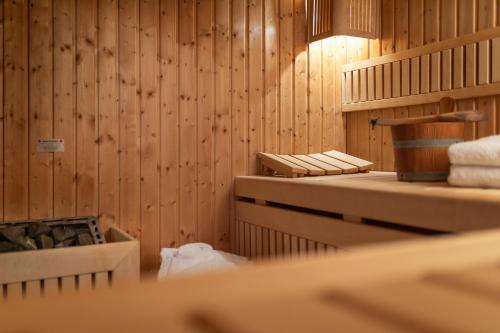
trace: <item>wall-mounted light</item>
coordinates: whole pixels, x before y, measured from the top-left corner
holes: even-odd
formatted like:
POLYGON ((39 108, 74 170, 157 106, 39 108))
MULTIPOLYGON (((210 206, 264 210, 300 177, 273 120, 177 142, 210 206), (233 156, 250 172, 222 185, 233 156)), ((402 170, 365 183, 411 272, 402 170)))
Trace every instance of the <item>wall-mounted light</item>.
POLYGON ((341 35, 366 38, 374 39, 379 38, 380 30, 380 15, 381 17, 380 4, 381 0, 307 0, 307 25, 308 29, 307 38, 308 43, 329 37, 341 35))

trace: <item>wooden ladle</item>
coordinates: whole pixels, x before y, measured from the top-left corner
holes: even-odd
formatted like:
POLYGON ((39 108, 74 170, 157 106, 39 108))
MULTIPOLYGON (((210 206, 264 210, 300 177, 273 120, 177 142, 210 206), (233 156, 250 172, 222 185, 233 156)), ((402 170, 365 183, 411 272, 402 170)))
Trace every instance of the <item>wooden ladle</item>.
POLYGON ((447 97, 440 100, 440 114, 418 117, 402 119, 390 119, 370 118, 369 121, 372 127, 377 125, 382 126, 393 126, 413 124, 417 124, 439 122, 479 122, 487 119, 487 114, 483 112, 469 111, 465 111, 453 112, 455 108, 455 99, 447 97))

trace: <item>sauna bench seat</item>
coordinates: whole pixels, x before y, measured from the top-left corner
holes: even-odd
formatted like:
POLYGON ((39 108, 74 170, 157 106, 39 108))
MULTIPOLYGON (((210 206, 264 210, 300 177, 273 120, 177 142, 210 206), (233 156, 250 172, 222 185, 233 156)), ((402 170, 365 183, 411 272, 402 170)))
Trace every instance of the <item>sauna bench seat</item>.
POLYGON ((237 253, 251 257, 285 254, 319 252, 372 243, 442 234, 500 227, 500 190, 482 189, 469 189, 452 187, 445 183, 414 183, 398 182, 395 173, 381 172, 372 172, 363 174, 297 178, 286 178, 255 176, 243 176, 235 178, 236 216, 234 229, 235 249, 237 253))

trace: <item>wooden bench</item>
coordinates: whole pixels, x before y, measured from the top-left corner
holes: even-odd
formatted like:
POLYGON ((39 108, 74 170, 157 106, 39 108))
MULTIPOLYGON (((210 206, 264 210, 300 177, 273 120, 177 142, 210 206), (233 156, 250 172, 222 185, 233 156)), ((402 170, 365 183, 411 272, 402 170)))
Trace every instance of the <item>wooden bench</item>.
POLYGON ((236 217, 233 229, 235 252, 253 258, 296 255, 344 249, 363 244, 422 237, 482 229, 500 227, 500 190, 467 189, 450 187, 447 183, 414 183, 398 182, 394 173, 372 172, 365 174, 342 175, 307 178, 288 178, 249 176, 237 177, 235 181, 236 209, 236 217))

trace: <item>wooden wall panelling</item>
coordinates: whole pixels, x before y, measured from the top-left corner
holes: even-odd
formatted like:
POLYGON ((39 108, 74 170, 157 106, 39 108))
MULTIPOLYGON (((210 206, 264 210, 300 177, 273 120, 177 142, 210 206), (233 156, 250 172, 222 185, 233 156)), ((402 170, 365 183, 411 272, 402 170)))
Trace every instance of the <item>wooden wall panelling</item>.
POLYGON ((38 1, 30 0, 29 29, 29 71, 30 75, 29 84, 29 188, 29 218, 45 218, 53 215, 53 153, 37 153, 37 139, 42 138, 49 138, 53 137, 53 62, 53 46, 52 1, 46 0, 38 1))
POLYGON ((120 177, 120 210, 119 214, 120 218, 119 225, 126 232, 136 238, 140 237, 141 227, 140 202, 140 157, 139 153, 140 147, 140 113, 138 92, 140 87, 139 66, 140 53, 139 46, 139 32, 137 28, 139 24, 139 3, 134 0, 122 0, 119 4, 119 71, 120 83, 119 90, 120 108, 119 131, 120 167, 119 173, 120 177))
POLYGON ((99 1, 99 33, 98 37, 99 59, 98 65, 99 89, 99 135, 98 139, 99 147, 99 216, 102 228, 106 230, 119 220, 119 172, 119 156, 118 152, 119 132, 119 109, 118 80, 117 76, 118 70, 118 2, 113 0, 99 1))
POLYGON ((283 154, 290 154, 293 150, 293 80, 294 72, 292 59, 294 51, 293 17, 294 3, 291 1, 280 1, 279 6, 279 94, 279 152, 283 154))
MULTIPOLYGON (((496 97, 492 96, 490 97, 479 98, 476 100, 477 110, 485 112, 488 114, 488 119, 477 124, 477 133, 478 137, 482 137, 494 134, 497 132, 497 110, 496 97)), ((496 5, 495 0, 477 0, 477 30, 479 31, 488 29, 495 26, 496 17, 495 8, 496 5)), ((489 40, 477 44, 478 50, 478 63, 477 84, 481 85, 489 83, 491 70, 490 65, 490 55, 491 53, 489 40)))
POLYGON ((54 154, 53 199, 54 208, 53 210, 54 216, 71 216, 76 214, 76 86, 72 83, 76 82, 75 61, 76 57, 75 0, 53 0, 53 32, 54 36, 53 69, 54 99, 53 103, 54 137, 63 139, 65 146, 65 154, 54 154))
POLYGON ((229 232, 230 210, 231 209, 229 192, 231 184, 231 162, 230 158, 231 146, 231 117, 230 84, 231 74, 230 70, 231 60, 231 8, 228 0, 224 1, 217 1, 215 5, 215 131, 214 135, 215 143, 215 229, 215 237, 213 241, 218 248, 222 248, 227 247, 229 232))
MULTIPOLYGON (((197 207, 198 205, 196 220, 197 239, 202 242, 211 243, 214 235, 213 201, 214 149, 214 141, 212 135, 212 131, 214 124, 214 110, 213 89, 214 69, 213 65, 214 39, 213 35, 214 1, 196 1, 196 27, 197 41, 196 45, 198 74, 196 83, 198 96, 196 100, 197 108, 197 180, 197 207)), ((248 157, 239 155, 238 157, 245 161, 248 157)), ((242 149, 241 154, 246 154, 246 150, 242 149)), ((245 72, 240 67, 240 71, 245 72)))
MULTIPOLYGON (((308 107, 309 103, 308 82, 308 44, 306 44, 306 31, 305 0, 294 0, 294 18, 293 22, 294 34, 294 56, 295 60, 294 67, 294 88, 293 92, 294 100, 294 152, 298 154, 304 154, 308 152, 308 107)), ((337 133, 337 128, 338 114, 335 112, 335 128, 334 132, 337 133)), ((342 119, 341 113, 340 118, 342 119)))
MULTIPOLYGON (((160 155, 160 148, 159 75, 158 55, 159 51, 158 39, 159 27, 159 1, 141 0, 139 6, 140 54, 140 86, 139 90, 140 106, 140 129, 141 137, 140 142, 141 146, 140 153, 140 172, 141 188, 140 192, 141 226, 141 261, 143 270, 153 272, 159 265, 158 255, 160 248, 159 224, 160 212, 160 179, 159 175, 160 155)), ((181 215, 181 221, 183 222, 184 236, 188 237, 192 231, 191 227, 194 219, 185 215, 183 220, 181 215)), ((186 8, 184 12, 193 22, 192 15, 186 8)), ((193 210, 190 201, 187 208, 191 215, 193 210)), ((190 61, 189 54, 185 54, 184 61, 190 61)), ((187 108, 195 109, 191 102, 187 108)), ((196 136, 189 132, 191 139, 196 136)), ((188 28, 184 30, 188 33, 192 33, 188 28)), ((183 116, 193 121, 187 114, 183 116)), ((188 66, 193 67, 193 63, 189 62, 188 66)), ((187 162, 195 163, 187 158, 187 162)), ((181 39, 181 48, 184 41, 181 39)), ((189 141, 180 146, 187 145, 189 141)), ((190 86, 191 92, 194 87, 190 86)), ((183 178, 181 172, 181 183, 183 178)), ((183 202, 181 197, 181 208, 183 202)), ((195 177, 191 176, 190 181, 195 177)), ((193 46, 189 46, 190 51, 193 46)), ((193 148, 190 153, 194 153, 193 148)), ((181 166, 183 161, 181 156, 181 166)), ((180 84, 182 88, 182 80, 180 84)))
POLYGON ((28 77, 29 70, 28 65, 28 1, 19 1, 13 2, 9 1, 4 3, 3 10, 4 18, 4 41, 3 45, 4 59, 4 82, 9 82, 4 87, 4 112, 5 116, 4 127, 4 174, 4 218, 8 220, 25 218, 28 214, 28 142, 28 77))
MULTIPOLYGON (((160 247, 176 247, 179 243, 179 163, 179 152, 180 148, 179 135, 179 99, 178 80, 179 76, 178 57, 178 12, 179 8, 177 0, 160 1, 160 72, 161 124, 161 190, 160 195, 161 199, 160 220, 160 247)), ((208 84, 200 77, 200 85, 208 84)), ((210 86, 213 86, 213 77, 211 77, 210 86)), ((213 233, 214 225, 209 226, 213 233)), ((213 62, 215 58, 211 57, 209 61, 213 62)), ((212 139, 212 127, 209 133, 212 139)), ((209 152, 203 152, 204 156, 209 152)), ((204 73, 199 76, 205 77, 204 73)), ((200 208, 199 213, 204 210, 200 208)), ((207 101, 208 106, 212 105, 207 101)), ((213 33, 212 28, 209 33, 213 33)), ((204 132, 200 131, 202 136, 204 132)), ((200 91, 204 90, 200 87, 200 91)))
POLYGON ((76 162, 77 168, 77 215, 97 215, 98 211, 98 116, 97 105, 98 101, 97 88, 97 46, 98 42, 97 27, 97 1, 78 0, 76 21, 77 43, 76 63, 77 69, 77 122, 76 126, 77 158, 76 162))

